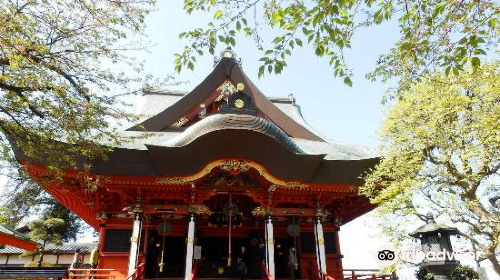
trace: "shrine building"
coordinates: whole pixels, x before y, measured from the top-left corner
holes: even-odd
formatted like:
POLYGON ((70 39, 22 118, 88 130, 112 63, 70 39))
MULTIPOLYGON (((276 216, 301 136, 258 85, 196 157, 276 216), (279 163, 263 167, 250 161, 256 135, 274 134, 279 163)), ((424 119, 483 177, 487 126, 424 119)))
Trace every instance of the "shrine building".
MULTIPOLYGON (((93 160, 89 176, 96 179, 97 189, 90 190, 81 184, 82 170, 65 170, 63 183, 42 185, 51 195, 98 231, 100 256, 97 271, 106 271, 118 279, 155 279, 238 278, 239 258, 243 257, 247 267, 247 279, 289 279, 294 272, 296 279, 320 279, 327 275, 336 279, 344 278, 339 232, 340 227, 375 208, 367 198, 358 194, 358 189, 363 183, 361 176, 377 164, 379 158, 362 147, 328 140, 313 130, 305 121, 293 97, 271 98, 264 95, 243 71, 233 52, 227 49, 210 74, 190 92, 184 93, 145 87, 136 104, 137 112, 143 119, 120 134, 132 140, 120 144, 102 143, 113 148, 106 158, 93 160), (292 273, 288 262, 292 255, 297 261, 292 273)), ((35 161, 16 151, 16 157, 35 180, 41 182, 50 174, 43 162, 35 161)))

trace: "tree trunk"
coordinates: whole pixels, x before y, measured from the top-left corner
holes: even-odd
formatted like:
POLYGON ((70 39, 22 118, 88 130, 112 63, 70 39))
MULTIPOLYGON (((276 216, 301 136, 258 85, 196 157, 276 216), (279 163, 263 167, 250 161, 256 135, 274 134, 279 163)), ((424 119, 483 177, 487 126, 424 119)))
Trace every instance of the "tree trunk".
POLYGON ((498 259, 495 255, 496 254, 493 254, 487 257, 490 262, 492 263, 494 271, 496 272, 499 277, 500 275, 500 263, 498 259))
POLYGON ((40 256, 38 262, 37 267, 42 267, 43 260, 44 256, 44 251, 46 243, 44 240, 41 250, 40 248, 40 256))

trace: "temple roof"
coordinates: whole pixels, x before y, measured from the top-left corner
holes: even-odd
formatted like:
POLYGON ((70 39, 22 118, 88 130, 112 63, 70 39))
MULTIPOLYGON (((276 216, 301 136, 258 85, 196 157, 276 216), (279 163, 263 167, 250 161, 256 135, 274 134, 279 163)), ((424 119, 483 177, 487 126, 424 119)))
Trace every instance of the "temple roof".
POLYGON ((223 58, 205 80, 191 91, 182 91, 170 88, 154 87, 147 87, 138 94, 135 109, 135 113, 141 117, 136 125, 120 133, 121 138, 130 140, 116 145, 111 141, 103 143, 119 148, 135 150, 148 150, 147 146, 176 147, 183 147, 197 138, 211 132, 223 130, 249 130, 264 134, 278 141, 293 153, 307 155, 322 155, 325 160, 359 160, 376 158, 380 156, 377 150, 342 142, 329 140, 309 126, 303 117, 299 106, 292 95, 281 97, 267 97, 259 91, 243 72, 236 60, 229 58, 223 58), (213 102, 220 89, 233 86, 240 80, 245 86, 245 94, 249 95, 258 111, 256 115, 241 115, 222 113, 209 113, 201 119, 186 125, 172 125, 184 117, 200 110, 199 105, 208 106, 213 102))
POLYGON ((222 58, 211 73, 197 86, 191 91, 174 103, 174 98, 181 93, 168 94, 168 98, 162 98, 165 104, 161 106, 158 99, 161 98, 158 93, 154 94, 149 93, 138 107, 138 111, 153 115, 128 130, 147 131, 163 131, 173 126, 180 120, 184 118, 189 118, 193 112, 199 111, 217 101, 221 101, 218 97, 227 99, 230 95, 234 94, 236 90, 231 88, 231 83, 233 86, 240 84, 244 86, 244 93, 250 97, 251 101, 258 111, 259 116, 265 117, 283 130, 288 136, 303 139, 322 141, 321 137, 310 131, 305 127, 297 122, 272 103, 255 85, 246 75, 234 58, 222 58))
MULTIPOLYGON (((189 92, 149 87, 143 90, 136 103, 136 111, 141 117, 137 124, 119 133, 123 141, 117 144, 114 140, 102 141, 102 145, 113 147, 113 151, 108 156, 108 160, 92 159, 92 172, 96 174, 142 176, 180 176, 197 172, 210 162, 223 158, 238 158, 258 162, 267 168, 277 176, 286 179, 299 179, 305 182, 327 184, 362 184, 360 176, 379 161, 379 155, 376 151, 355 145, 326 139, 307 124, 293 96, 279 97, 266 97, 245 74, 234 58, 222 58, 205 80, 189 92)), ((14 149, 18 160, 27 160, 33 163, 45 164, 27 158, 21 151, 14 149)), ((81 158, 82 167, 87 159, 81 158)))
MULTIPOLYGON (((79 252, 84 254, 89 253, 97 246, 97 243, 64 243, 59 245, 55 244, 47 244, 45 248, 45 252, 51 254, 49 253, 58 254, 74 254, 78 249, 79 252)), ((23 250, 19 248, 12 246, 8 245, 1 249, 0 250, 0 254, 22 254, 23 250)))
MULTIPOLYGON (((139 92, 135 104, 135 109, 134 113, 140 117, 138 123, 141 123, 165 110, 170 107, 190 93, 189 91, 180 90, 172 88, 158 86, 160 87, 148 87, 139 92)), ((275 96, 267 98, 270 102, 295 122, 299 124, 322 139, 326 138, 317 132, 307 123, 302 114, 300 107, 291 93, 288 96, 284 97, 275 96)))
POLYGON ((13 245, 20 248, 28 250, 32 250, 36 249, 36 247, 37 243, 33 241, 27 236, 11 228, 4 225, 0 225, 0 244, 8 244, 5 246, 13 245))
MULTIPOLYGON (((293 146, 295 151, 301 151, 300 154, 315 155, 323 155, 325 160, 359 160, 379 157, 378 150, 338 141, 315 141, 296 138, 288 138, 286 141, 290 147, 293 146)), ((121 143, 118 145, 112 143, 113 147, 135 150, 147 150, 148 145, 171 147, 185 146, 186 142, 182 143, 177 139, 187 138, 187 134, 192 134, 191 130, 175 130, 159 132, 155 132, 125 131, 120 133, 120 137, 134 139, 130 141, 121 143)), ((211 116, 206 118, 207 123, 213 119, 218 119, 221 117, 211 116)), ((211 131, 216 131, 214 127, 211 131)), ((239 129, 234 127, 231 129, 239 129)), ((227 127, 223 129, 229 129, 227 127)))

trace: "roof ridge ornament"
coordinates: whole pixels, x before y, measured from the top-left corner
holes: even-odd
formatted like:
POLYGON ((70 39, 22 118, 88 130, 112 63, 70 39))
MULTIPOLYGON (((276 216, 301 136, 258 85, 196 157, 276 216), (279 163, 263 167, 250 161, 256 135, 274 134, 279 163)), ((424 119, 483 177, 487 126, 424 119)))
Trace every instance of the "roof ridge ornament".
POLYGON ((221 113, 229 113, 240 114, 253 115, 257 115, 258 111, 257 107, 255 106, 251 96, 245 93, 245 85, 242 83, 238 83, 236 86, 236 92, 231 95, 227 97, 226 102, 224 102, 220 105, 219 109, 221 113))
POLYGON ((241 58, 237 59, 236 53, 230 48, 232 47, 228 47, 222 51, 219 56, 220 57, 214 56, 214 63, 213 67, 215 68, 218 63, 224 58, 235 59, 237 63, 241 66, 242 65, 242 61, 241 58))

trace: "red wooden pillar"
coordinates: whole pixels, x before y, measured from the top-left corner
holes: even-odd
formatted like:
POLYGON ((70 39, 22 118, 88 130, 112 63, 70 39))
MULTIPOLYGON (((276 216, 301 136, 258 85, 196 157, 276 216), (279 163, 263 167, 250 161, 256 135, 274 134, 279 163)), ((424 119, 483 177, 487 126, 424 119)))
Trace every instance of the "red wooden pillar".
POLYGON ((337 258, 336 269, 340 271, 343 270, 342 257, 342 255, 340 243, 339 232, 338 227, 334 232, 335 249, 336 251, 337 258))

